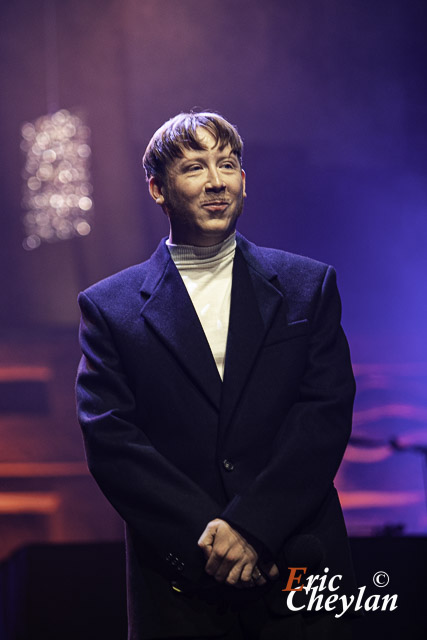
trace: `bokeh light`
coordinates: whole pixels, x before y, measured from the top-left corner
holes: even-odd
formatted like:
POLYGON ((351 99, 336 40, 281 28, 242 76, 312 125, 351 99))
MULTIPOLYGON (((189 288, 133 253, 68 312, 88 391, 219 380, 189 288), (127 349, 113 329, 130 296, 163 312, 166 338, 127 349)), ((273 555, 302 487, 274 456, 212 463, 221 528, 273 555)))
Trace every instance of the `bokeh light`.
POLYGON ((34 123, 28 122, 24 123, 21 129, 22 137, 21 148, 26 155, 23 177, 23 207, 25 211, 23 220, 26 235, 22 246, 27 250, 32 250, 40 246, 43 241, 50 242, 69 239, 75 236, 87 236, 91 230, 93 211, 92 186, 90 182, 89 160, 91 155, 90 140, 90 130, 79 116, 62 109, 53 114, 40 117, 34 123))

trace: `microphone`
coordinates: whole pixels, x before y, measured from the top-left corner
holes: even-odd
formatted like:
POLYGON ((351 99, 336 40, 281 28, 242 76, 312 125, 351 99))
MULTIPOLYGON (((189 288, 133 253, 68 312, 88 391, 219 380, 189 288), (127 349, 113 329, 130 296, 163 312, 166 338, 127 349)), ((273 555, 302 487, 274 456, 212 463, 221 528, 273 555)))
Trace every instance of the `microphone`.
POLYGON ((287 563, 287 567, 307 567, 307 573, 313 573, 318 570, 323 563, 324 559, 324 551, 320 540, 315 536, 311 534, 300 534, 292 537, 288 540, 284 546, 283 553, 283 560, 287 563))

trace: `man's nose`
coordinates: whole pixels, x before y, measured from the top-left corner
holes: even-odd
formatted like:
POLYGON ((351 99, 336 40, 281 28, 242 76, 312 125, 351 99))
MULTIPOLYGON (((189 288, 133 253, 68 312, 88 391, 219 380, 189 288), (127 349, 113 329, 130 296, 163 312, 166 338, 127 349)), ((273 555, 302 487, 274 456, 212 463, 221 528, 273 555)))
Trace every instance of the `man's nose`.
POLYGON ((219 191, 224 189, 225 185, 217 169, 218 168, 210 168, 209 170, 208 177, 206 185, 206 190, 212 190, 219 191))

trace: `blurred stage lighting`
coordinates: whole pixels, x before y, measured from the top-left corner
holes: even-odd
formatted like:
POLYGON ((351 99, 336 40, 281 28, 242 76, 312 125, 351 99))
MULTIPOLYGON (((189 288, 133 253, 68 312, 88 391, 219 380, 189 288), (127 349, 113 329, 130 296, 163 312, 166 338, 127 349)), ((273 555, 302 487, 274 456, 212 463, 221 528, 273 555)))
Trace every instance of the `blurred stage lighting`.
POLYGON ((25 167, 23 173, 23 205, 25 212, 23 220, 26 236, 23 242, 24 249, 29 250, 36 249, 43 241, 52 242, 69 239, 76 236, 85 236, 90 233, 93 208, 92 189, 90 181, 89 162, 91 151, 89 144, 90 140, 90 131, 79 116, 63 109, 51 114, 40 117, 33 123, 27 122, 23 124, 21 129, 22 137, 21 148, 26 155, 25 167))

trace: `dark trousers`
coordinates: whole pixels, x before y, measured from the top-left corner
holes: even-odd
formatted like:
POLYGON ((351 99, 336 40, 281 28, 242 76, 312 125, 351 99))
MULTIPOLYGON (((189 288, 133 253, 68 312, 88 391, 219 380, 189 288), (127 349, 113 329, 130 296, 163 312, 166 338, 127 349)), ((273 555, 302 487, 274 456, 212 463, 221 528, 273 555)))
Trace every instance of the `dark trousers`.
POLYGON ((352 640, 352 621, 344 617, 335 618, 333 614, 310 615, 304 616, 298 614, 287 616, 280 616, 270 612, 262 599, 236 612, 233 621, 233 626, 224 635, 189 637, 179 636, 171 637, 175 640, 211 640, 216 637, 220 640, 333 640, 337 638, 341 640, 352 640))

